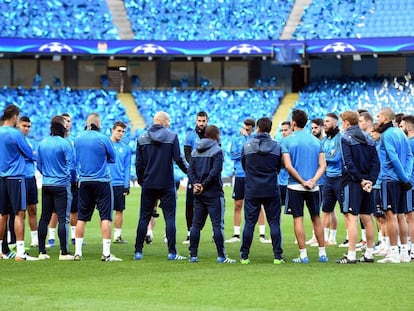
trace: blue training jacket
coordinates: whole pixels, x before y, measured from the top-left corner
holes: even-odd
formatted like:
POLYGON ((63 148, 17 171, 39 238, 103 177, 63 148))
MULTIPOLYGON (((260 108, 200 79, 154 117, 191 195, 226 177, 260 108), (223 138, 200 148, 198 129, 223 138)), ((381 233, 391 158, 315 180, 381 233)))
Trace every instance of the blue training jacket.
POLYGON ((68 186, 71 181, 71 171, 75 165, 75 161, 73 149, 70 143, 65 139, 59 136, 48 136, 41 141, 38 148, 37 167, 42 176, 42 184, 48 186, 68 186))
POLYGON ((118 142, 113 142, 113 146, 116 154, 116 162, 109 165, 111 174, 111 184, 114 186, 122 186, 125 188, 130 188, 131 154, 131 148, 125 142, 120 141, 118 142))
POLYGON ((232 138, 230 150, 230 154, 231 158, 234 162, 234 173, 236 177, 245 177, 245 173, 242 167, 241 161, 243 144, 244 145, 250 138, 250 136, 245 136, 241 134, 238 134, 232 138))
POLYGON ((173 160, 184 173, 187 173, 187 169, 188 165, 180 153, 180 148, 177 134, 162 126, 157 124, 153 124, 150 129, 140 136, 137 143, 136 156, 136 171, 138 182, 143 188, 158 189, 175 188, 173 165, 173 160))
POLYGON ((400 128, 394 127, 390 127, 381 134, 380 143, 380 150, 385 156, 385 160, 382 168, 383 170, 381 176, 382 180, 387 181, 397 181, 408 182, 410 178, 413 167, 413 155, 406 136, 400 128))
POLYGON ((375 184, 379 174, 380 166, 378 155, 376 150, 375 143, 370 136, 369 136, 360 129, 358 125, 353 125, 346 130, 341 139, 341 143, 343 160, 343 166, 342 179, 344 185, 352 181, 353 182, 360 183, 364 179, 372 181, 375 184))
POLYGON ((189 182, 192 184, 201 183, 204 189, 201 196, 210 197, 224 196, 221 174, 223 166, 224 158, 223 152, 217 141, 209 138, 202 138, 197 144, 195 150, 192 151, 188 173, 189 182))
POLYGON ((79 182, 89 181, 110 182, 111 180, 108 163, 114 163, 116 158, 112 143, 109 137, 94 130, 85 130, 76 138, 74 143, 75 147, 77 166, 79 170, 79 182))
POLYGON ((20 130, 16 128, 8 126, 0 126, 0 177, 25 177, 25 158, 33 161, 33 154, 32 150, 26 140, 24 136, 20 130))
POLYGON ((250 140, 244 144, 242 152, 242 165, 246 174, 245 183, 245 197, 249 198, 272 197, 278 194, 278 188, 277 177, 281 167, 281 148, 279 144, 271 138, 268 133, 259 133, 252 136, 250 140))

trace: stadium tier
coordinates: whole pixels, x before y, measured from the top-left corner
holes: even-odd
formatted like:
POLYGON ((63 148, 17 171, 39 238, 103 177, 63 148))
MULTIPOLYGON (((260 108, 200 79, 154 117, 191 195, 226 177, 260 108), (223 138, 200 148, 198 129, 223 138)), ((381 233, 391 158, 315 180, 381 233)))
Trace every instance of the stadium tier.
POLYGON ((13 1, 2 0, 0 3, 0 29, 1 37, 20 38, 33 38, 86 39, 102 39, 106 40, 119 39, 117 28, 113 25, 112 16, 107 6, 105 1, 95 1, 81 0, 61 1, 57 0, 43 1, 25 1, 21 0, 13 1))
POLYGON ((96 112, 100 114, 102 120, 101 131, 106 134, 110 135, 113 123, 118 120, 122 121, 128 124, 129 120, 125 112, 125 107, 118 101, 116 91, 100 90, 74 90, 70 88, 66 88, 54 89, 47 86, 44 88, 35 88, 25 89, 20 87, 15 89, 4 87, 0 90, 0 110, 2 111, 4 107, 10 104, 14 104, 20 107, 21 111, 20 117, 26 115, 30 117, 32 124, 30 136, 39 141, 50 133, 50 121, 52 117, 66 112, 72 117, 72 133, 75 135, 84 129, 86 118, 89 113, 96 112))
POLYGON ((300 92, 299 100, 295 104, 295 108, 307 111, 310 119, 317 118, 323 118, 327 113, 331 112, 340 113, 347 110, 367 109, 375 117, 381 108, 390 107, 397 113, 402 111, 406 114, 414 114, 414 85, 410 75, 406 75, 403 79, 376 79, 362 80, 354 79, 330 80, 314 81, 300 92))

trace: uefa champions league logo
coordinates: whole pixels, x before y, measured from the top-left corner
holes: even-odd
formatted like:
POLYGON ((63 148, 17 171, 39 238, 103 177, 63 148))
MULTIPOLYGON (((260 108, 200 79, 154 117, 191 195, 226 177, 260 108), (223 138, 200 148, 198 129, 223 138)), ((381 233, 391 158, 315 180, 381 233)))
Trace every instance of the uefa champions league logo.
POLYGON ((46 44, 42 45, 39 49, 39 51, 44 52, 54 52, 58 53, 67 52, 72 52, 73 50, 69 45, 60 43, 61 42, 53 42, 46 44))
POLYGON ((262 53, 262 51, 259 47, 249 44, 240 44, 235 46, 234 46, 229 49, 228 48, 228 53, 237 54, 252 54, 252 50, 255 53, 262 53))
POLYGON ((352 52, 356 50, 356 48, 350 44, 349 44, 342 42, 335 42, 326 46, 321 50, 324 52, 330 52, 328 51, 335 52, 352 52))
POLYGON ((132 52, 135 53, 140 53, 140 52, 144 54, 166 54, 167 52, 167 50, 161 46, 160 45, 152 44, 142 44, 144 45, 140 45, 134 48, 132 52))

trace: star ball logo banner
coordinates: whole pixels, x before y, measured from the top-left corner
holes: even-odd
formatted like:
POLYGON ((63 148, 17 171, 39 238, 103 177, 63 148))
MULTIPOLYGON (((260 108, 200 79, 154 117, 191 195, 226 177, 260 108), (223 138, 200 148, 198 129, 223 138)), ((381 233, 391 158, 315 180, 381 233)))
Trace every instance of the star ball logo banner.
POLYGON ((309 40, 305 41, 297 40, 263 40, 241 41, 156 41, 110 40, 106 41, 96 40, 68 40, 0 38, 0 53, 16 53, 78 55, 92 55, 159 56, 235 56, 250 55, 254 56, 271 55, 278 46, 301 43, 305 45, 307 54, 332 54, 355 53, 369 53, 414 52, 414 38, 408 37, 400 38, 383 38, 349 39, 309 40))

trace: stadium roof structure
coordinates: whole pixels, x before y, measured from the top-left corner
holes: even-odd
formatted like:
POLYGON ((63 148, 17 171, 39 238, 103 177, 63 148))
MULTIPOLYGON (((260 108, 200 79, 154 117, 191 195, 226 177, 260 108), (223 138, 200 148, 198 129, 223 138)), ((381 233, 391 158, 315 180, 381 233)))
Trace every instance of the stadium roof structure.
MULTIPOLYGON (((106 40, 70 40, 48 39, 6 38, 0 38, 0 53, 25 54, 78 55, 104 56, 139 57, 155 56, 160 57, 232 57, 249 56, 256 57, 271 56, 278 52, 282 46, 302 44, 305 49, 305 54, 310 56, 315 55, 367 54, 380 54, 384 53, 401 54, 414 53, 414 37, 398 37, 394 38, 337 39, 293 40, 262 40, 240 41, 164 41, 106 40)), ((303 48, 297 52, 303 54, 303 48)))

